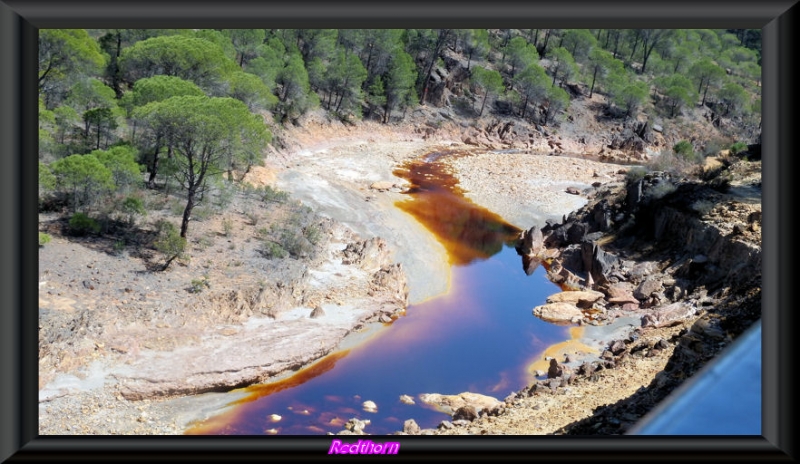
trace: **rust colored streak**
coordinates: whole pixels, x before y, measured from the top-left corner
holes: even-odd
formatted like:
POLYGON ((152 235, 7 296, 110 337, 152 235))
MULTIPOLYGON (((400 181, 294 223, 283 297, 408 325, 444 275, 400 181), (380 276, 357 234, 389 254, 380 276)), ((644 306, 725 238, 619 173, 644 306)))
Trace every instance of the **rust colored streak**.
MULTIPOLYGON (((265 384, 252 385, 243 389, 250 394, 230 404, 239 405, 257 400, 277 392, 298 386, 333 369, 337 362, 348 354, 350 350, 344 350, 327 356, 310 366, 285 379, 265 384)), ((225 434, 228 424, 235 422, 237 414, 246 413, 245 408, 236 408, 228 413, 222 414, 202 423, 197 424, 184 433, 188 435, 217 434, 225 434)))
POLYGON ((412 186, 405 192, 411 199, 397 202, 396 207, 410 214, 435 235, 446 248, 452 265, 465 265, 477 260, 486 259, 502 250, 503 245, 513 245, 522 230, 508 223, 500 216, 476 204, 464 196, 457 180, 442 161, 437 160, 440 156, 435 161, 415 160, 395 170, 394 174, 410 182, 412 186))

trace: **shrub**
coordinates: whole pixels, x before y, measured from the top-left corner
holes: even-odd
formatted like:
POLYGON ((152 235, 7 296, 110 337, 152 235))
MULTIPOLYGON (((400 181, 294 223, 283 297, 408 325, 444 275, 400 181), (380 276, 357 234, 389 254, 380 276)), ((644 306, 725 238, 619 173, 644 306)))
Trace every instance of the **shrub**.
POLYGON ((198 293, 202 292, 206 288, 210 288, 210 284, 207 276, 205 276, 201 279, 193 279, 191 282, 191 287, 187 290, 191 293, 198 293))
POLYGON ((45 233, 39 232, 38 237, 38 242, 40 247, 44 247, 43 246, 51 241, 51 237, 49 234, 45 233))
POLYGON ((274 188, 269 185, 266 185, 258 191, 262 201, 266 202, 279 203, 285 203, 289 198, 288 192, 282 191, 274 188))
POLYGON ((224 235, 230 237, 232 232, 233 226, 233 221, 228 217, 226 217, 222 219, 222 221, 223 231, 224 235))
POLYGON ((89 217, 87 214, 81 212, 73 214, 69 221, 69 227, 71 232, 75 235, 85 235, 91 232, 91 233, 98 234, 101 230, 100 224, 95 220, 89 217))
POLYGON ((283 249, 280 245, 274 242, 270 241, 265 241, 261 250, 261 252, 266 258, 271 259, 275 258, 279 259, 284 258, 288 255, 287 251, 283 249))
POLYGON ((693 210, 702 216, 708 215, 713 209, 715 205, 713 202, 706 200, 698 200, 691 204, 691 209, 693 210))
POLYGON ((154 243, 154 248, 164 256, 165 263, 161 271, 166 270, 173 260, 183 257, 186 247, 186 239, 180 236, 177 228, 171 222, 164 220, 160 220, 156 225, 158 232, 158 237, 154 243))
POLYGON ((655 199, 660 199, 673 192, 677 190, 677 187, 673 184, 669 182, 661 182, 647 190, 647 194, 650 198, 655 199))
POLYGON ((123 201, 121 207, 122 211, 128 215, 128 223, 130 226, 134 226, 136 215, 145 215, 147 211, 146 210, 142 199, 134 196, 127 196, 123 201))
POLYGON ((681 142, 676 143, 673 147, 673 152, 687 159, 692 156, 694 156, 694 150, 691 142, 684 140, 679 141, 681 142))
POLYGON ((730 148, 730 153, 733 155, 737 155, 741 153, 746 151, 748 149, 748 145, 745 143, 740 141, 736 141, 738 142, 733 143, 730 148))
POLYGON ((638 166, 630 168, 625 175, 625 179, 627 184, 631 184, 637 182, 645 177, 647 170, 643 167, 638 166))
POLYGON ((322 236, 322 231, 320 227, 316 224, 312 224, 304 229, 304 235, 307 240, 313 245, 318 244, 322 236))
POLYGON ((113 250, 116 255, 120 256, 124 250, 126 244, 124 239, 122 240, 118 240, 114 242, 113 246, 113 250))

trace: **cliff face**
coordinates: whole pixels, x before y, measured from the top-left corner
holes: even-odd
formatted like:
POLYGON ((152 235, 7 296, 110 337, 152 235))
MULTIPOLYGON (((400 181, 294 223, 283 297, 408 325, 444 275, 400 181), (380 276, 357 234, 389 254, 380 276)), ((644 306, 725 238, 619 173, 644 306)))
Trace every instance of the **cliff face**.
POLYGON ((760 287, 761 271, 761 221, 760 182, 751 177, 753 172, 760 172, 760 162, 736 161, 727 169, 709 179, 692 181, 661 172, 647 174, 639 179, 629 178, 626 183, 610 184, 595 191, 588 204, 559 223, 550 221, 540 232, 527 231, 523 239, 525 254, 541 248, 537 257, 550 260, 550 278, 563 286, 592 289, 604 292, 607 298, 594 307, 601 312, 592 316, 592 322, 613 319, 619 310, 654 310, 679 302, 698 307, 703 305, 707 294, 720 295, 760 287), (541 246, 530 242, 540 236, 541 246), (724 182, 715 181, 724 175, 724 182))

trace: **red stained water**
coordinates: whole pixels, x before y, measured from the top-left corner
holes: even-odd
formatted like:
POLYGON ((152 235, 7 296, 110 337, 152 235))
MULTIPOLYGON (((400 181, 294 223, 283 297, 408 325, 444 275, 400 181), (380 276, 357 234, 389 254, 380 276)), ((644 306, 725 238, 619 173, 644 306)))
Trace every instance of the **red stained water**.
POLYGON ((408 198, 396 204, 427 227, 447 249, 452 266, 451 289, 448 294, 408 307, 406 314, 355 348, 334 354, 284 380, 247 388, 248 396, 238 402, 238 406, 193 428, 189 434, 282 434, 305 435, 340 431, 349 418, 370 419, 366 432, 372 434, 387 434, 402 429, 403 421, 412 417, 422 428, 433 427, 449 416, 420 403, 419 395, 425 393, 456 394, 467 391, 503 398, 533 379, 526 366, 550 345, 568 338, 568 328, 549 324, 532 316, 531 309, 560 289, 547 279, 545 269, 541 266, 527 276, 513 245, 521 229, 465 198, 457 182, 439 158, 454 154, 434 153, 421 160, 410 162, 395 172, 413 184, 407 193, 408 198), (406 405, 399 401, 400 394, 415 397, 416 405, 406 405), (378 405, 377 411, 365 411, 361 405, 368 399, 378 405))

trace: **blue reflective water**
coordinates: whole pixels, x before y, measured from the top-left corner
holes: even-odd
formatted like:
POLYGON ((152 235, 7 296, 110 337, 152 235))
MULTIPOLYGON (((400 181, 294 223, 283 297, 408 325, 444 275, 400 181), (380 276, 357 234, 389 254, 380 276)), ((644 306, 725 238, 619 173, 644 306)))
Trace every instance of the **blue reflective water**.
POLYGON ((500 399, 526 385, 531 379, 525 367, 550 345, 568 338, 567 329, 544 322, 532 316, 531 309, 559 288, 547 279, 542 266, 529 276, 522 270, 520 258, 512 247, 504 246, 500 252, 488 259, 453 268, 452 287, 448 294, 408 308, 406 316, 399 319, 363 344, 316 366, 317 371, 299 373, 295 381, 260 389, 268 395, 247 402, 226 418, 227 423, 215 429, 197 429, 203 433, 242 434, 316 434, 339 431, 347 420, 353 417, 372 421, 365 431, 374 434, 387 434, 402 429, 403 421, 412 417, 422 427, 434 427, 449 416, 422 404, 417 396, 424 393, 456 394, 467 391, 494 396, 500 399), (361 408, 366 399, 377 403, 377 412, 367 412, 361 408), (416 405, 405 405, 399 400, 400 394, 415 397, 416 405), (276 421, 270 417, 274 414, 282 417, 276 421))

